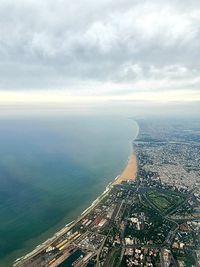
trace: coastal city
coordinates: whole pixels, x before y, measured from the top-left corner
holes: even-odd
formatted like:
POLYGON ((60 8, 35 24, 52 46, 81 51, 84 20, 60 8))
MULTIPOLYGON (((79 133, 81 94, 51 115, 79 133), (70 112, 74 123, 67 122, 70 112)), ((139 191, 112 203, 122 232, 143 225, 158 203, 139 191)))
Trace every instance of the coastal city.
POLYGON ((172 266, 179 267, 200 266, 200 157, 199 153, 200 145, 200 130, 198 125, 194 123, 189 128, 182 124, 174 125, 166 121, 162 123, 139 120, 140 132, 137 138, 132 144, 134 153, 130 157, 125 169, 88 208, 74 221, 67 225, 48 240, 39 246, 33 251, 25 256, 18 259, 14 262, 14 267, 41 267, 45 266, 54 267, 109 267, 156 266, 165 267, 172 266))

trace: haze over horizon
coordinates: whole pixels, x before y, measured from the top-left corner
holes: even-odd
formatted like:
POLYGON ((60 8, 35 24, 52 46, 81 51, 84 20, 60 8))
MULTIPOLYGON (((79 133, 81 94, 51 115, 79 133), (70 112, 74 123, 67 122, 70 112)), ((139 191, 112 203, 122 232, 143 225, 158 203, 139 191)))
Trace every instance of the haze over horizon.
POLYGON ((100 0, 0 0, 0 185, 0 267, 62 266, 121 267, 133 265, 144 266, 189 266, 188 262, 194 263, 200 255, 197 223, 200 217, 199 209, 200 191, 198 187, 200 183, 200 160, 199 156, 200 138, 200 0, 100 0))
POLYGON ((0 22, 0 104, 3 111, 7 110, 11 107, 30 106, 66 105, 75 108, 84 106, 84 109, 105 106, 122 110, 126 106, 128 110, 135 107, 141 109, 145 107, 162 110, 163 107, 181 112, 184 108, 186 113, 198 113, 200 100, 200 64, 198 60, 200 43, 200 4, 198 0, 186 1, 175 0, 159 1, 118 0, 114 1, 106 0, 95 2, 91 0, 75 1, 29 0, 2 0, 0 4, 1 17, 0 22))

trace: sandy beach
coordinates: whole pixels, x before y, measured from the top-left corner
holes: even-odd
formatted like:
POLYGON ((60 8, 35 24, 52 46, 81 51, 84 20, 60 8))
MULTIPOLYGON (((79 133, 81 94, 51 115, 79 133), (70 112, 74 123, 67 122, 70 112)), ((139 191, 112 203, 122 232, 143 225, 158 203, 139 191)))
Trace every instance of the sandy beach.
MULTIPOLYGON (((27 259, 32 257, 37 254, 42 250, 50 245, 55 240, 64 233, 70 230, 78 222, 90 212, 94 207, 98 205, 103 198, 109 193, 113 185, 122 183, 124 181, 131 180, 135 180, 137 175, 137 159, 136 154, 132 153, 129 158, 128 162, 124 170, 121 175, 119 175, 113 183, 111 183, 107 186, 105 191, 87 208, 86 208, 76 220, 71 222, 68 224, 63 228, 54 234, 54 236, 50 238, 41 244, 39 245, 31 252, 20 258, 23 259, 27 259)), ((15 266, 18 264, 16 263, 13 265, 15 266)))
POLYGON ((132 153, 124 170, 121 175, 120 174, 116 180, 115 180, 113 184, 119 184, 123 182, 124 181, 131 180, 135 180, 137 175, 137 158, 135 153, 132 153))

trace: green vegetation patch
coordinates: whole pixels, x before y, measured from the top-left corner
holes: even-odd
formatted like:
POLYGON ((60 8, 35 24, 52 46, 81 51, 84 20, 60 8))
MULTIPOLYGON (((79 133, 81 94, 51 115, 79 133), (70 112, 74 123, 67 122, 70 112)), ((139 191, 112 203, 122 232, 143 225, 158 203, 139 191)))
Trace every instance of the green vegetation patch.
POLYGON ((166 191, 162 190, 151 190, 153 191, 146 192, 145 195, 147 199, 151 204, 162 212, 172 211, 174 209, 179 205, 185 200, 185 196, 184 195, 173 191, 167 190, 166 191))
POLYGON ((116 267, 118 265, 121 253, 121 249, 119 248, 114 248, 111 252, 106 262, 104 263, 104 267, 116 267))

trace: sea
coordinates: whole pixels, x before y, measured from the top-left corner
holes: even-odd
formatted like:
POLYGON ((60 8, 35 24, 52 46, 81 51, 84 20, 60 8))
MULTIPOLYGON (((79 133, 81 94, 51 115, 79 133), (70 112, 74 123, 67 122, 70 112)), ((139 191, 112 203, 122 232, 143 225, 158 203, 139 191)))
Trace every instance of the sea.
POLYGON ((124 168, 131 150, 131 143, 136 137, 138 133, 138 124, 131 118, 121 117, 72 115, 66 116, 38 116, 29 118, 21 116, 5 118, 0 116, 0 267, 12 266, 13 261, 29 252, 39 244, 44 241, 65 225, 76 218, 85 209, 104 191, 106 187, 124 168))

